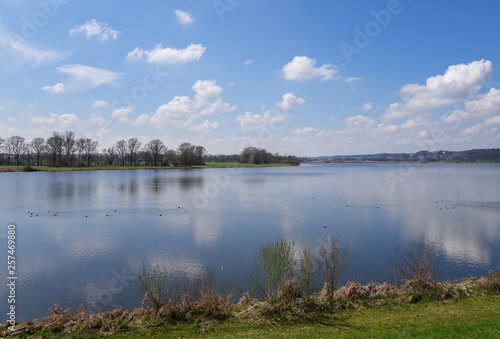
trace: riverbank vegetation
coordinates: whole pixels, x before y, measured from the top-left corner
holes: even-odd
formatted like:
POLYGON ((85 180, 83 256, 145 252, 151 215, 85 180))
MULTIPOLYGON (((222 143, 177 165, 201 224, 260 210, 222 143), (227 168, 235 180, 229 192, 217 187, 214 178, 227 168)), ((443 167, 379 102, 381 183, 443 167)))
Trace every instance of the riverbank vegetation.
POLYGON ((241 164, 241 166, 279 164, 298 165, 300 161, 294 156, 282 156, 277 153, 273 154, 261 148, 247 147, 240 154, 224 155, 210 155, 203 146, 195 145, 186 142, 181 144, 175 149, 169 149, 160 139, 155 139, 143 145, 137 138, 133 137, 126 140, 120 140, 110 147, 99 149, 98 141, 87 138, 76 138, 75 133, 71 131, 61 133, 54 131, 51 136, 46 139, 38 137, 29 142, 20 136, 14 136, 4 139, 0 137, 0 171, 21 171, 17 167, 22 166, 22 171, 47 170, 51 168, 60 168, 76 170, 87 168, 98 169, 157 168, 205 166, 207 162, 217 162, 232 163, 224 167, 238 167, 233 164, 241 164))
MULTIPOLYGON (((338 280, 349 260, 349 245, 341 242, 339 238, 327 235, 320 239, 317 250, 304 249, 298 251, 293 241, 279 239, 261 245, 259 257, 255 262, 255 271, 247 277, 249 288, 247 292, 241 291, 241 297, 237 303, 233 301, 234 291, 225 278, 219 281, 214 271, 207 271, 206 275, 193 280, 173 278, 167 267, 156 266, 151 269, 144 265, 131 284, 142 300, 140 307, 132 311, 117 309, 93 314, 88 306, 77 303, 75 307, 66 310, 56 304, 51 310, 51 315, 39 321, 32 321, 17 325, 14 332, 25 337, 99 337, 104 335, 114 337, 188 337, 199 336, 222 337, 295 337, 312 338, 329 336, 350 337, 450 337, 492 337, 500 335, 500 271, 492 271, 482 279, 473 277, 454 282, 435 281, 437 240, 414 239, 406 249, 395 249, 394 257, 390 263, 398 280, 393 283, 370 282, 364 285, 353 280, 342 286, 338 285, 338 280)), ((0 328, 0 335, 13 334, 6 325, 0 328)))

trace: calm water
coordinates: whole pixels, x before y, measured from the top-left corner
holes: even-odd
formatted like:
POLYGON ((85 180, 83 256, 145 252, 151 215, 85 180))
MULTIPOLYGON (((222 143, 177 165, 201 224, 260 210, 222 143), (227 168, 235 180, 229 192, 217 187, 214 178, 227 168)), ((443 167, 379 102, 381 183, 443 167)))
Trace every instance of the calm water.
MULTIPOLYGON (((344 280, 391 280, 393 275, 387 264, 395 246, 405 246, 411 238, 424 234, 440 238, 441 279, 452 279, 483 274, 500 263, 500 165, 431 164, 403 166, 395 164, 306 164, 299 167, 231 169, 108 171, 55 173, 0 173, 1 196, 0 241, 1 254, 0 273, 7 275, 7 224, 14 223, 17 228, 17 297, 18 321, 46 316, 50 307, 57 301, 64 307, 72 306, 74 300, 80 300, 99 310, 112 308, 119 304, 126 308, 137 307, 138 298, 127 282, 144 263, 149 267, 159 264, 166 266, 176 275, 195 277, 210 267, 219 277, 228 276, 234 286, 246 287, 245 276, 251 272, 261 244, 279 237, 296 240, 297 248, 315 247, 319 236, 328 231, 350 242, 351 258, 344 280)), ((8 309, 6 284, 0 284, 0 313, 8 309)))

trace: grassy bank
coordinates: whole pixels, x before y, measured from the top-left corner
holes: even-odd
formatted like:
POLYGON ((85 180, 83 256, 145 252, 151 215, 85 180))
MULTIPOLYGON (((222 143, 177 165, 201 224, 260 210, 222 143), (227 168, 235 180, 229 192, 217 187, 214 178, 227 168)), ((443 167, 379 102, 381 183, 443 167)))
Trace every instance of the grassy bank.
POLYGON ((291 166, 287 164, 254 164, 242 163, 220 162, 207 162, 204 166, 200 165, 188 167, 178 166, 136 166, 100 166, 72 167, 60 167, 38 166, 30 166, 31 170, 26 170, 27 166, 0 166, 0 172, 15 172, 38 171, 50 172, 61 171, 82 171, 105 170, 147 170, 154 169, 158 170, 167 169, 178 169, 201 168, 224 168, 257 167, 272 167, 291 166))
MULTIPOLYGON (((328 337, 351 338, 494 338, 500 336, 500 296, 496 293, 487 292, 474 282, 463 282, 454 286, 465 292, 456 295, 427 292, 410 292, 400 293, 394 291, 385 295, 373 296, 363 294, 350 296, 344 295, 327 301, 316 298, 305 300, 299 300, 279 310, 268 305, 264 302, 252 301, 245 304, 231 304, 216 312, 192 312, 186 319, 179 316, 154 316, 145 309, 138 309, 133 312, 119 310, 91 315, 81 312, 64 311, 55 307, 53 315, 39 322, 29 322, 18 326, 20 338, 96 338, 100 337, 119 338, 145 337, 150 338, 181 337, 294 338, 323 338, 328 337)), ((6 337, 10 332, 4 324, 0 334, 6 337)), ((450 292, 450 285, 445 288, 450 292)))

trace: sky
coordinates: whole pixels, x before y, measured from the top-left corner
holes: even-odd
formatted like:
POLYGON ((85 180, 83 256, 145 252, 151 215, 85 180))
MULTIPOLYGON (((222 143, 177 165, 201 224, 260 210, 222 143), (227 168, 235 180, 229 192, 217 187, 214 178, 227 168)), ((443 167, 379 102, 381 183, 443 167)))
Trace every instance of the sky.
POLYGON ((500 70, 500 46, 498 42, 500 2, 493 0, 474 1, 388 0, 338 0, 334 1, 262 0, 146 0, 140 1, 96 0, 0 0, 0 137, 22 136, 29 142, 36 137, 48 138, 53 131, 74 131, 76 136, 98 140, 101 148, 112 146, 118 140, 136 137, 144 144, 153 139, 161 139, 168 148, 175 149, 183 142, 204 146, 209 154, 233 154, 248 146, 261 147, 273 153, 314 156, 472 149, 477 148, 498 148, 500 144, 500 70))

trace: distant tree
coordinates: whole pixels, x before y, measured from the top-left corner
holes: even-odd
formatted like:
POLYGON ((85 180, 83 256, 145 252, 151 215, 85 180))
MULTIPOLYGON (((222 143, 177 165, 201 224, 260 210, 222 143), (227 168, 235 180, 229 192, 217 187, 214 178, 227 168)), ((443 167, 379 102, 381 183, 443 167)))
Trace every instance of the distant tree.
POLYGON ((112 147, 104 148, 103 148, 102 152, 103 152, 106 164, 111 166, 114 162, 116 159, 117 155, 116 151, 115 146, 110 146, 112 147))
POLYGON ((47 149, 48 152, 51 158, 52 164, 54 166, 60 166, 62 161, 63 145, 63 139, 61 135, 57 132, 55 130, 52 134, 52 136, 48 138, 46 143, 47 149))
POLYGON ((171 165, 178 166, 179 164, 179 157, 177 153, 173 150, 167 150, 165 153, 163 158, 166 165, 173 164, 171 165))
POLYGON ((42 155, 45 150, 45 141, 44 139, 40 137, 36 137, 31 141, 30 146, 33 152, 36 157, 36 165, 40 167, 42 155))
POLYGON ((116 151, 119 157, 122 162, 122 166, 125 166, 125 162, 127 154, 127 144, 125 140, 118 140, 115 145, 116 151))
POLYGON ((249 163, 250 161, 250 155, 252 151, 253 147, 247 147, 243 149, 240 155, 240 163, 249 163))
POLYGON ((25 138, 18 136, 14 136, 10 138, 9 138, 11 149, 16 161, 16 163, 19 167, 20 163, 21 157, 27 150, 27 146, 25 142, 25 138))
POLYGON ((130 160, 130 164, 133 166, 136 160, 137 156, 137 154, 142 144, 136 137, 133 137, 128 139, 127 144, 127 148, 130 160))
POLYGON ((86 162, 87 166, 90 166, 93 160, 96 155, 96 152, 99 144, 98 142, 88 138, 86 138, 84 144, 84 159, 86 162))
POLYGON ((189 143, 186 142, 181 144, 178 148, 179 162, 181 165, 188 166, 192 164, 193 160, 194 150, 194 146, 193 146, 189 143))
MULTIPOLYGON (((4 149, 5 147, 5 140, 2 138, 0 138, 0 151, 4 149)), ((0 157, 0 164, 3 164, 3 157, 0 157)))
POLYGON ((205 163, 204 158, 206 155, 206 149, 202 146, 194 146, 193 153, 194 160, 194 164, 199 165, 204 165, 205 163))
POLYGON ((148 154, 150 156, 153 166, 158 166, 161 162, 162 155, 164 154, 167 149, 165 145, 162 141, 158 139, 154 139, 145 145, 145 150, 148 154))
POLYGON ((12 163, 12 153, 13 153, 12 149, 12 145, 11 138, 7 138, 5 142, 5 150, 7 154, 7 165, 11 165, 12 163))
POLYGON ((72 166, 73 164, 76 148, 75 133, 71 131, 65 131, 63 135, 62 134, 63 142, 63 146, 65 154, 65 162, 67 166, 72 166))
POLYGON ((86 144, 86 139, 84 138, 79 138, 75 143, 78 156, 77 155, 78 161, 78 166, 83 166, 84 160, 84 156, 86 144))

